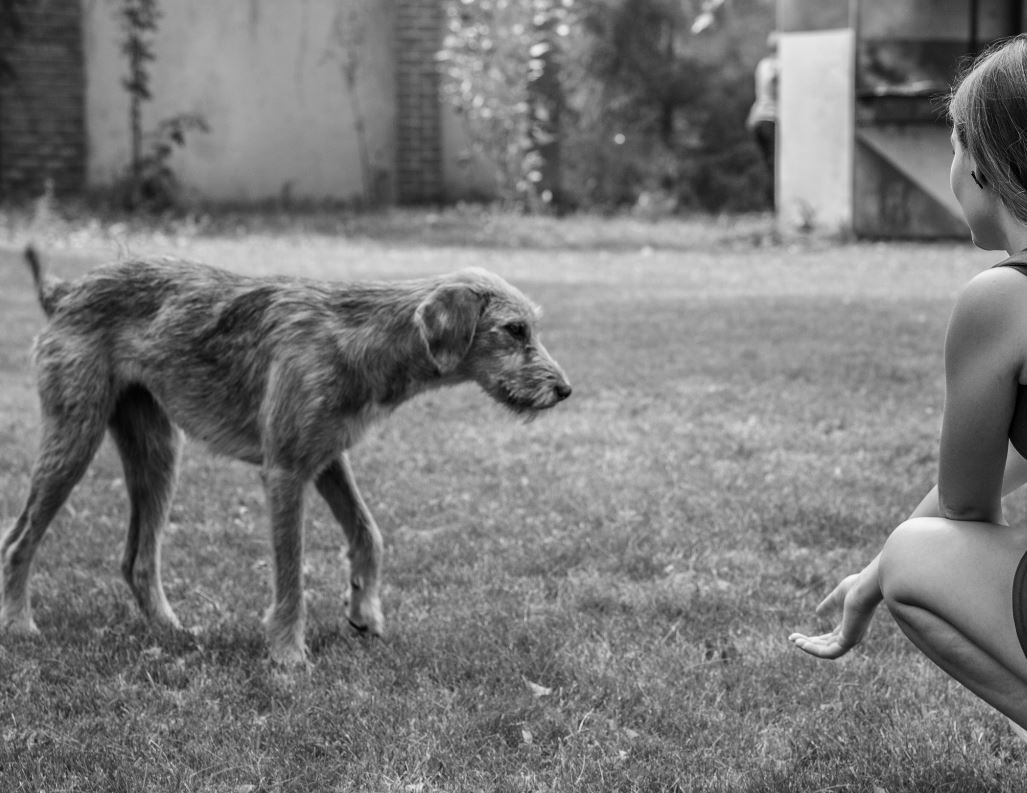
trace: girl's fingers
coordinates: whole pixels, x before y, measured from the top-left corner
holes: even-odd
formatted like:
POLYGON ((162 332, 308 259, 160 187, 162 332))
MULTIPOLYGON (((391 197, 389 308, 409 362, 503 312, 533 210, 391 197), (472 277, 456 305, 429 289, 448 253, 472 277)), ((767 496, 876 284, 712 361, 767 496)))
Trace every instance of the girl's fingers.
POLYGON ((789 640, 803 651, 819 658, 832 659, 839 657, 847 650, 840 644, 838 630, 831 633, 815 636, 809 636, 799 633, 794 633, 789 636, 789 640))

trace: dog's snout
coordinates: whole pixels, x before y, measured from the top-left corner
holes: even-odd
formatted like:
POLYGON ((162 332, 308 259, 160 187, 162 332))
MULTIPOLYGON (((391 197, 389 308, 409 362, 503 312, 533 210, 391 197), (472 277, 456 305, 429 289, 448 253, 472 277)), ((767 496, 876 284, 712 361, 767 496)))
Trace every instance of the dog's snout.
POLYGON ((555 386, 554 390, 558 399, 562 401, 568 398, 572 392, 572 388, 569 383, 564 382, 555 386))

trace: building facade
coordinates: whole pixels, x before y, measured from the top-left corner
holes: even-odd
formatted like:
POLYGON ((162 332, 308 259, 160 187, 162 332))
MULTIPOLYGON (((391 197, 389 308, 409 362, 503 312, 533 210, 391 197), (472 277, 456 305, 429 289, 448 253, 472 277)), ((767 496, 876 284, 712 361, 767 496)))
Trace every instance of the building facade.
POLYGON ((951 152, 944 100, 961 64, 992 41, 1026 30, 1024 0, 778 0, 780 83, 776 189, 779 220, 785 227, 851 231, 861 237, 914 238, 966 237, 968 230, 947 182, 951 152))

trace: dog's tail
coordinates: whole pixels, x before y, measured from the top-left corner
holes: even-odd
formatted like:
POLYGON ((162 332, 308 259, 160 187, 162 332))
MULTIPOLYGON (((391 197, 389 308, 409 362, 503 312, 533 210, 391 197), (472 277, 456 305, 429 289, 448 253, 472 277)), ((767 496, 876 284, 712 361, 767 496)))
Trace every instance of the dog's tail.
POLYGON ((39 301, 46 315, 51 318, 56 309, 57 305, 67 292, 69 287, 68 282, 48 277, 43 272, 42 264, 34 247, 30 245, 24 250, 24 255, 33 276, 39 301))

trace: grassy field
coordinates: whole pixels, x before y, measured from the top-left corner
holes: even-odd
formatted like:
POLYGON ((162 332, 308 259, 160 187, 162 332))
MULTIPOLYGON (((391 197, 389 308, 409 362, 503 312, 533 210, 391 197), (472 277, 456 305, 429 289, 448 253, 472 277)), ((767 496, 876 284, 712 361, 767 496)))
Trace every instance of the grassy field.
MULTIPOLYGON (((432 219, 344 229, 122 234, 135 251, 185 254, 243 271, 348 278, 413 276, 477 263, 505 275, 546 308, 542 338, 576 385, 573 398, 534 423, 523 426, 471 386, 433 393, 404 406, 352 453, 353 467, 386 538, 385 602, 388 637, 372 641, 351 634, 342 607, 341 536, 322 505, 310 499, 307 565, 313 671, 289 681, 268 671, 259 617, 269 597, 266 516, 256 471, 189 445, 165 547, 164 570, 169 597, 193 635, 155 636, 142 623, 117 572, 128 509, 117 456, 107 443, 42 545, 33 581, 41 639, 0 638, 0 790, 5 791, 678 791, 1023 791, 1027 750, 1001 719, 948 680, 913 649, 882 610, 865 645, 837 663, 817 662, 789 647, 788 632, 817 627, 812 608, 840 577, 859 568, 933 483, 942 392, 941 344, 948 314, 958 287, 993 258, 961 245, 780 243, 745 225, 589 223, 510 228, 493 219, 464 233, 432 219)), ((43 321, 17 250, 23 233, 11 227, 0 245, 0 526, 19 512, 35 448, 38 417, 27 351, 43 321)), ((93 227, 51 238, 46 249, 53 271, 72 276, 117 253, 109 230, 93 227)), ((1013 499, 1009 516, 1026 520, 1025 501, 1013 499)))

